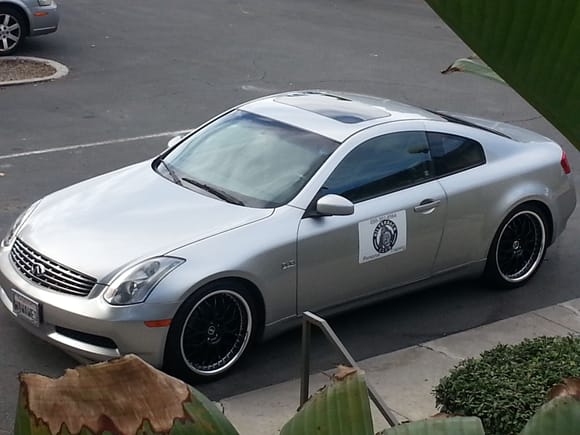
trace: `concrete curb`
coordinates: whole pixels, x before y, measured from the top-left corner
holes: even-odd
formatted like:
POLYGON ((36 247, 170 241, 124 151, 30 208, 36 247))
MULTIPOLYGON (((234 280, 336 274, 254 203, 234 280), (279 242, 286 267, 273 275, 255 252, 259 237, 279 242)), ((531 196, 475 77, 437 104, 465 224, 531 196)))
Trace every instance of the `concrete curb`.
POLYGON ((0 61, 5 60, 26 60, 34 62, 41 63, 51 66, 55 69, 55 73, 49 76, 36 78, 24 79, 18 80, 0 81, 0 87, 6 86, 17 85, 32 83, 55 80, 63 77, 67 75, 69 71, 68 67, 62 64, 52 60, 34 57, 18 56, 7 56, 1 58, 0 61))

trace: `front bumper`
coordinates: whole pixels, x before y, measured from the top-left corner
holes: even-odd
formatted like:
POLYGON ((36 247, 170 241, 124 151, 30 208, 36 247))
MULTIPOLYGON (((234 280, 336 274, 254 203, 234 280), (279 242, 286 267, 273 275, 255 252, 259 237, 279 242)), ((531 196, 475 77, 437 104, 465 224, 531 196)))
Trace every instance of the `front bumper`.
POLYGON ((30 27, 29 32, 29 36, 36 36, 54 32, 58 29, 59 19, 59 12, 56 3, 53 2, 51 6, 39 6, 32 8, 28 11, 28 16, 30 27))
POLYGON ((82 360, 100 361, 118 357, 124 354, 133 353, 155 366, 162 367, 165 343, 169 327, 148 328, 144 322, 150 320, 171 319, 178 308, 175 304, 150 304, 146 303, 127 306, 110 306, 101 296, 104 287, 98 284, 87 297, 74 296, 49 290, 28 282, 17 272, 9 258, 9 248, 0 248, 0 300, 10 315, 31 333, 75 356, 82 360), (42 313, 40 326, 35 326, 24 318, 19 317, 14 313, 13 302, 14 290, 40 304, 42 313))

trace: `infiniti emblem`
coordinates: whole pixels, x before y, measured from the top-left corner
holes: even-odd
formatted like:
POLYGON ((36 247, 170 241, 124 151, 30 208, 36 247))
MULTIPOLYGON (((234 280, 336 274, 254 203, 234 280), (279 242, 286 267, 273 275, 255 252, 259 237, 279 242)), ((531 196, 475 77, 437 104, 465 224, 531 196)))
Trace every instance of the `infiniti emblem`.
POLYGON ((35 276, 40 278, 41 277, 45 274, 46 270, 46 269, 43 264, 38 263, 34 263, 32 266, 32 271, 34 275, 35 276))

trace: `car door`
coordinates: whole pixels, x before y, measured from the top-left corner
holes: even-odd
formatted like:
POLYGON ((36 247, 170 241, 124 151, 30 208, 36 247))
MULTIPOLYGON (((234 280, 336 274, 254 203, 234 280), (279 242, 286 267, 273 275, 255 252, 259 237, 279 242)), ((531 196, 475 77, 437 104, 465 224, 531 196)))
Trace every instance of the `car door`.
POLYGON ((354 213, 347 216, 320 216, 308 211, 300 222, 297 246, 297 312, 323 309, 378 292, 429 277, 441 238, 446 210, 446 198, 443 190, 435 179, 426 134, 422 131, 415 130, 370 136, 344 157, 321 187, 317 197, 332 194, 341 195, 354 203, 354 213))
MULTIPOLYGON (((469 138, 458 128, 452 133, 432 123, 427 133, 436 176, 447 197, 447 214, 444 232, 434 268, 435 273, 445 272, 462 265, 482 260, 487 254, 487 243, 494 235, 485 230, 486 216, 489 212, 489 208, 497 194, 496 187, 489 182, 498 176, 493 167, 486 166, 486 158, 482 145, 473 138, 469 138)), ((480 135, 492 134, 484 132, 480 135)))

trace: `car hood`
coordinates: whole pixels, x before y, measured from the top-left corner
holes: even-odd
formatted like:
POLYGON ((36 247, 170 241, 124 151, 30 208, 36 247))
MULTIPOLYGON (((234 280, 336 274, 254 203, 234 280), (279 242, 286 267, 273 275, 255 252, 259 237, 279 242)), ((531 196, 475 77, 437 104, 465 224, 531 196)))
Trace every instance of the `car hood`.
POLYGON ((25 223, 19 235, 22 240, 43 255, 66 266, 94 277, 100 282, 106 281, 114 271, 128 263, 144 258, 165 254, 184 245, 263 219, 272 214, 273 210, 242 207, 189 190, 162 177, 153 170, 150 162, 144 162, 72 186, 45 197, 25 223))

